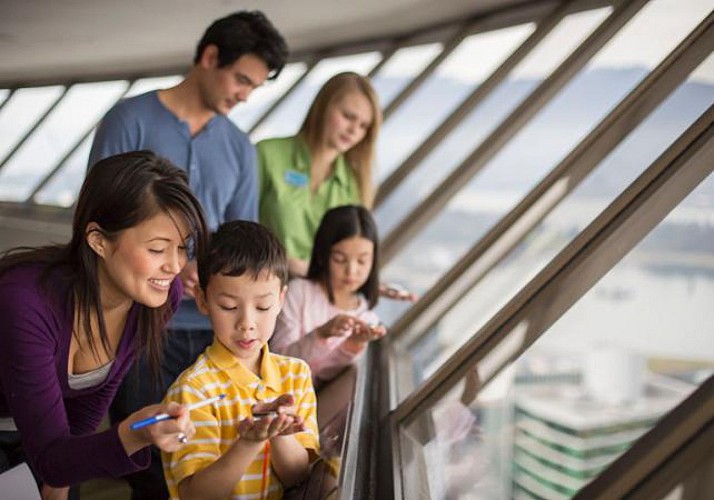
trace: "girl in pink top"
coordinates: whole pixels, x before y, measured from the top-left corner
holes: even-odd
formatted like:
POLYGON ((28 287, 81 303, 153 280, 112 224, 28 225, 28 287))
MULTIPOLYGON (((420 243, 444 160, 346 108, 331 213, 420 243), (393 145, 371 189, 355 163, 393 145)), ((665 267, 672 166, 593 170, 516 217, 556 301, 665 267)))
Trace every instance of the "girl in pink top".
POLYGON ((368 342, 386 335, 386 328, 382 325, 373 309, 377 304, 379 293, 378 262, 378 239, 376 225, 370 213, 363 206, 347 205, 330 209, 324 216, 317 231, 307 277, 290 280, 283 310, 278 319, 275 333, 270 342, 270 348, 275 352, 304 359, 309 364, 316 383, 331 380, 363 352, 368 342))

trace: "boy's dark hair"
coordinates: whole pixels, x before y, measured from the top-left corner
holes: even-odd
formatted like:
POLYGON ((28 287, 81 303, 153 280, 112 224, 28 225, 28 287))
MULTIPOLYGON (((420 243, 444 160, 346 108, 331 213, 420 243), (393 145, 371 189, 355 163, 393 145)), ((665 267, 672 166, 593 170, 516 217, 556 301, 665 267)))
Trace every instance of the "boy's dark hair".
POLYGON ((364 295, 368 303, 370 309, 376 306, 379 296, 379 282, 378 235, 376 223, 370 213, 365 207, 357 205, 346 205, 330 209, 324 215, 316 234, 309 267, 307 275, 307 279, 325 284, 330 302, 334 304, 334 296, 330 281, 329 261, 332 247, 341 241, 355 236, 359 236, 370 240, 374 245, 373 263, 368 278, 364 284, 358 291, 364 295))
POLYGON ((288 278, 288 267, 286 254, 283 246, 271 232, 268 228, 257 223, 243 220, 236 220, 221 224, 215 233, 210 236, 209 250, 200 256, 197 263, 201 289, 206 290, 211 276, 218 274, 229 276, 241 276, 248 273, 256 280, 262 271, 267 271, 279 278, 282 286, 286 285, 288 278))
POLYGON ((197 45, 194 64, 198 64, 206 47, 212 44, 218 47, 218 55, 219 67, 224 67, 232 64, 242 56, 248 54, 254 54, 265 62, 270 71, 268 78, 270 80, 277 78, 286 62, 288 55, 287 44, 281 35, 263 13, 259 11, 240 11, 215 21, 210 25, 197 45))

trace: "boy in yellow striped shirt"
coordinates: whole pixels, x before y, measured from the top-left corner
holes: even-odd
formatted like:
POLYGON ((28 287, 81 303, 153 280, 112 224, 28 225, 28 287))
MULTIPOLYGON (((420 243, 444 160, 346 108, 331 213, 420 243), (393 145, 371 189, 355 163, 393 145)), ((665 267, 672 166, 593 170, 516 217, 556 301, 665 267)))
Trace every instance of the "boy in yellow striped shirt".
POLYGON ((299 483, 308 476, 310 463, 318 457, 318 433, 316 417, 316 401, 309 368, 304 361, 268 352, 268 344, 285 297, 287 276, 287 262, 284 249, 267 228, 253 222, 233 221, 222 225, 212 237, 208 253, 198 259, 200 285, 195 291, 199 309, 209 316, 214 332, 214 342, 170 387, 164 400, 190 404, 225 393, 225 398, 214 404, 190 411, 196 432, 184 447, 174 453, 162 453, 164 472, 171 498, 226 498, 277 499, 282 497, 283 489, 299 483))

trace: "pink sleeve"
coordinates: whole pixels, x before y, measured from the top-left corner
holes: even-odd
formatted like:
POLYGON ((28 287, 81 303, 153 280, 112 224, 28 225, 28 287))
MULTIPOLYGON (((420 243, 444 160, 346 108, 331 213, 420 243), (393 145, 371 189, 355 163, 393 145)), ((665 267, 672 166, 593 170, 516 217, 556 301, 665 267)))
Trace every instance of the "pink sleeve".
POLYGON ((306 325, 305 288, 300 281, 290 283, 283 308, 277 320, 274 334, 270 341, 270 349, 276 353, 299 358, 309 362, 316 354, 316 350, 321 349, 317 344, 317 336, 308 331, 306 325))

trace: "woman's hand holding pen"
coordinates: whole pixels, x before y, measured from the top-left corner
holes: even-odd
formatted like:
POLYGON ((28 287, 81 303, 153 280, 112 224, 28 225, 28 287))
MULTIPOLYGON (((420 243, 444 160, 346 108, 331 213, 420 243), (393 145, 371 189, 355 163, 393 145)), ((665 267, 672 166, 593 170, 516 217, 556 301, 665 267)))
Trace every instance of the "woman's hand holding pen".
POLYGON ((171 452, 178 450, 195 434, 195 429, 190 417, 190 413, 186 406, 171 401, 168 405, 158 404, 145 407, 131 415, 119 424, 118 433, 126 452, 130 455, 147 446, 152 444, 164 451, 171 452), (172 417, 163 421, 135 430, 130 429, 130 424, 162 413, 166 413, 172 417))
POLYGON ((241 439, 253 441, 263 441, 280 436, 285 436, 306 430, 304 420, 296 412, 294 405, 294 397, 290 394, 283 394, 270 403, 259 403, 253 406, 253 416, 242 420, 238 425, 238 431, 241 439))

